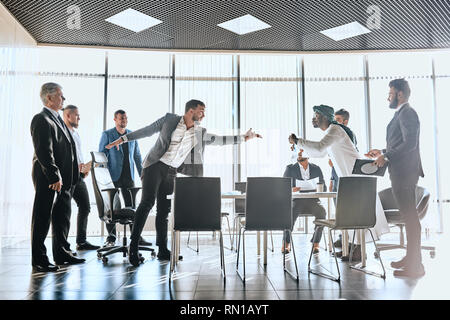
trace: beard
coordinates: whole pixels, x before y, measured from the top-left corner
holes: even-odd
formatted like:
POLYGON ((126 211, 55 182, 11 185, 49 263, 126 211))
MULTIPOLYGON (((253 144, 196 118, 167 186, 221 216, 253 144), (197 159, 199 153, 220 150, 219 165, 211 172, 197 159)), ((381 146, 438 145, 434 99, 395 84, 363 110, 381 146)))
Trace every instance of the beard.
POLYGON ((69 122, 69 123, 71 126, 72 127, 76 129, 78 129, 78 125, 79 127, 78 123, 69 122))
POLYGON ((314 128, 319 128, 319 124, 318 121, 314 120, 313 119, 312 124, 314 128))
POLYGON ((390 102, 389 107, 391 109, 396 109, 398 106, 398 98, 396 97, 390 102))

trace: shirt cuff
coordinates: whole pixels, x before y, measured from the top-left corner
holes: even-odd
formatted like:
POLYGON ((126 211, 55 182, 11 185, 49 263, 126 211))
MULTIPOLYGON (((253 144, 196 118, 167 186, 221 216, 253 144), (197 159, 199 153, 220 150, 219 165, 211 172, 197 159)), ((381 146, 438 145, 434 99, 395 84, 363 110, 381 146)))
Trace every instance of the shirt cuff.
POLYGON ((126 135, 125 135, 121 136, 121 137, 124 142, 128 142, 128 139, 126 135))

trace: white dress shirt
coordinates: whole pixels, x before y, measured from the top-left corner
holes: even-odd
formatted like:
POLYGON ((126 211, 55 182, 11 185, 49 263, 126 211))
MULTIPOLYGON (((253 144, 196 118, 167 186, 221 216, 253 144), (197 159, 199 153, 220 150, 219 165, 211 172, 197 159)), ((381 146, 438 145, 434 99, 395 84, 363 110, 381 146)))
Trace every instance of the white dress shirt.
POLYGON ((304 167, 300 164, 299 163, 301 177, 306 181, 310 179, 310 168, 309 163, 306 169, 304 169, 304 167))
POLYGON ((77 154, 77 160, 79 165, 84 163, 81 146, 81 139, 77 131, 69 128, 70 133, 71 132, 73 139, 74 140, 77 154))
POLYGON ((195 136, 195 131, 198 125, 196 122, 193 127, 188 130, 183 116, 172 134, 169 148, 160 160, 162 162, 169 166, 176 168, 180 167, 184 162, 187 157, 197 143, 197 140, 195 136))
POLYGON ((55 117, 57 120, 58 118, 59 115, 60 117, 59 112, 47 107, 48 106, 44 106, 44 108, 51 112, 55 117))
MULTIPOLYGON (((300 138, 298 143, 301 149, 304 149, 308 156, 312 158, 320 158, 324 157, 328 154, 332 161, 336 170, 338 177, 347 177, 352 175, 354 165, 357 159, 362 158, 359 154, 356 148, 346 132, 339 125, 331 124, 322 140, 318 142, 308 141, 300 138)), ((375 239, 377 239, 381 234, 389 232, 389 227, 380 201, 377 194, 376 209, 376 224, 373 230, 375 239)), ((368 232, 366 235, 366 242, 372 241, 368 232)), ((360 244, 360 237, 358 236, 356 240, 356 244, 360 244)))

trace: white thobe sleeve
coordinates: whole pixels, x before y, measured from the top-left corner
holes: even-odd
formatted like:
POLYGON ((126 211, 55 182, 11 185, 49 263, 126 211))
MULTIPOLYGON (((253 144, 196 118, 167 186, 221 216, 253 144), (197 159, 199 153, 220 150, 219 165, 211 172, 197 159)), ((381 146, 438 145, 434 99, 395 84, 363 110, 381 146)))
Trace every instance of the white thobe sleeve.
POLYGON ((308 156, 315 158, 321 158, 327 156, 327 148, 340 140, 341 136, 337 126, 332 125, 328 131, 328 133, 324 136, 322 140, 318 142, 305 140, 306 139, 299 139, 298 146, 307 152, 308 156))

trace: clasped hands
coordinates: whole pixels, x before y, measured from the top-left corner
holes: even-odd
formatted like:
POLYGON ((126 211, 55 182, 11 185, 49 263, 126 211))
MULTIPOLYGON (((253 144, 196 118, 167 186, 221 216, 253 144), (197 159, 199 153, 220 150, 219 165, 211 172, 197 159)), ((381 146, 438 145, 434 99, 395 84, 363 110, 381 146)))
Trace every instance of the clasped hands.
POLYGON ((375 149, 371 150, 365 155, 365 156, 372 159, 376 159, 373 164, 379 167, 383 167, 386 163, 387 162, 381 150, 375 149))

